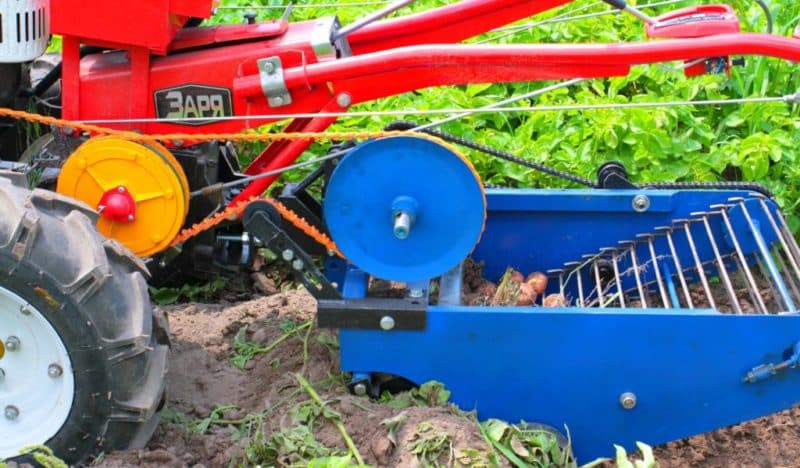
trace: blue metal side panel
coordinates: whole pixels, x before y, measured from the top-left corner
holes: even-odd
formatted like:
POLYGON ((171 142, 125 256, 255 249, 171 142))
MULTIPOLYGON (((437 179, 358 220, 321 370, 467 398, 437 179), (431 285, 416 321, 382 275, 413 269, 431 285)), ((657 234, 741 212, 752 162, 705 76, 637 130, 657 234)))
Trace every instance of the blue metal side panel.
POLYGON ((341 363, 343 370, 392 373, 419 383, 434 379, 444 382, 452 392, 453 401, 465 410, 478 409, 478 417, 543 422, 559 428, 568 425, 577 457, 583 461, 612 454, 614 442, 633 449, 636 440, 655 445, 782 410, 800 401, 800 369, 791 369, 764 381, 748 385, 741 380, 751 368, 763 363, 782 361, 782 352, 800 340, 800 317, 796 315, 723 315, 708 311, 685 314, 655 310, 625 312, 618 310, 463 307, 430 307, 426 332, 398 332, 341 330, 341 363), (633 392, 639 401, 633 410, 624 410, 618 401, 623 392, 633 392))

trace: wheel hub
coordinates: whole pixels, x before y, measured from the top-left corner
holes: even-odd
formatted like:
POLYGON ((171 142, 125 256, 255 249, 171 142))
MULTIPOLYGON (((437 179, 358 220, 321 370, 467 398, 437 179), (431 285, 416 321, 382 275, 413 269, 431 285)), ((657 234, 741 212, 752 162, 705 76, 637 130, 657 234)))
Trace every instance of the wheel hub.
POLYGON ((21 447, 44 443, 56 434, 68 418, 73 402, 75 385, 70 359, 65 346, 53 327, 39 311, 11 291, 0 286, 0 313, 4 319, 0 323, 0 407, 2 414, 0 418, 0 458, 16 455, 21 447))

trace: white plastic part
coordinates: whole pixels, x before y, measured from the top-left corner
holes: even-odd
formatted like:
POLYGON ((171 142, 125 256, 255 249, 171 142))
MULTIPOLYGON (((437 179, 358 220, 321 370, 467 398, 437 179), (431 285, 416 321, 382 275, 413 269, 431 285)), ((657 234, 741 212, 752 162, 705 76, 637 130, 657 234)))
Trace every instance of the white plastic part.
POLYGON ((0 359, 0 419, 0 458, 16 455, 22 447, 42 444, 54 436, 64 424, 68 417, 73 403, 75 385, 71 360, 61 339, 48 320, 36 309, 11 291, 0 287, 0 338, 4 345, 4 353, 0 359), (16 344, 9 347, 8 342, 16 344))
POLYGON ((0 63, 17 63, 30 61, 42 55, 46 49, 50 38, 50 0, 0 0, 0 63))

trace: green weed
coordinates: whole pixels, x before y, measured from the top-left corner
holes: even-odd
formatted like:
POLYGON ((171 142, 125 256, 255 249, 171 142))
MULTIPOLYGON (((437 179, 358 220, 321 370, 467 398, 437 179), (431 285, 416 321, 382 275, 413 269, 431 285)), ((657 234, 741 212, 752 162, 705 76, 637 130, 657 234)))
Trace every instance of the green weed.
POLYGON ((240 369, 244 369, 245 365, 257 355, 268 353, 287 340, 301 331, 307 329, 310 331, 313 325, 313 321, 307 321, 300 325, 296 325, 291 322, 285 322, 281 325, 281 329, 284 330, 284 334, 273 342, 266 346, 260 344, 246 339, 247 325, 241 327, 234 337, 233 348, 233 352, 229 360, 232 365, 240 369))
POLYGON ((422 422, 417 425, 416 430, 408 444, 407 449, 409 452, 416 455, 418 460, 425 466, 449 466, 453 464, 454 454, 452 441, 447 431, 437 427, 429 422, 422 422), (442 463, 442 458, 446 459, 445 463, 442 463))
POLYGON ((433 381, 429 381, 416 388, 393 395, 388 392, 384 392, 380 397, 379 402, 391 407, 400 409, 415 406, 432 407, 445 405, 450 398, 451 392, 445 388, 441 382, 433 381))
POLYGON ((194 284, 185 284, 179 288, 159 288, 149 287, 151 299, 159 305, 166 305, 173 304, 182 299, 186 301, 195 302, 208 302, 215 301, 218 297, 219 293, 224 290, 227 283, 227 279, 220 277, 212 281, 198 285, 194 284))

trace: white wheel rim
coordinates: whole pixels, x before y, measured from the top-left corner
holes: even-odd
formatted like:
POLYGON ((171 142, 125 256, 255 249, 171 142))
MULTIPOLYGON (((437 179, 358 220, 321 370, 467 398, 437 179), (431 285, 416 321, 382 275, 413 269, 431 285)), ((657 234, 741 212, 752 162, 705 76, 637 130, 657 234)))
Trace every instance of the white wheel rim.
POLYGON ((56 434, 68 418, 74 398, 74 377, 68 353, 60 337, 52 326, 39 311, 11 291, 0 286, 0 338, 5 349, 0 361, 0 415, 0 458, 16 455, 22 447, 44 443, 56 434), (18 342, 17 349, 12 349, 15 338, 18 342))

